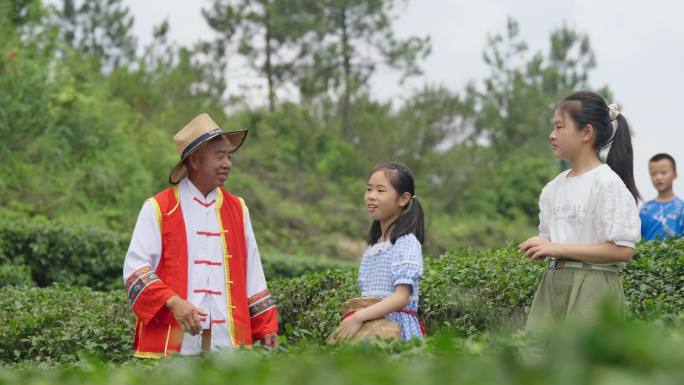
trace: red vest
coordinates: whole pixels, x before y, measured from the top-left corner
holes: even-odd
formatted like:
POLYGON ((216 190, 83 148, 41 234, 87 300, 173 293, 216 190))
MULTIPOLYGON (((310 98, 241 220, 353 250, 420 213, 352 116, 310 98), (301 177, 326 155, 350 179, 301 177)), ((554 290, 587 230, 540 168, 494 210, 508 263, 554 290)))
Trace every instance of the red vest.
MULTIPOLYGON (((171 313, 165 306, 166 300, 176 294, 187 300, 188 250, 185 225, 178 195, 178 187, 174 186, 149 199, 156 210, 161 231, 162 251, 159 264, 153 273, 149 267, 143 267, 132 274, 127 281, 126 286, 130 302, 137 317, 134 345, 134 356, 145 358, 157 358, 180 351, 183 332, 171 313)), ((259 300, 258 306, 264 306, 263 297, 268 295, 268 303, 273 304, 267 289, 247 299, 247 255, 244 228, 244 204, 241 199, 220 188, 218 195, 216 206, 223 247, 227 301, 227 312, 233 346, 251 346, 253 340, 257 340, 269 333, 277 332, 277 312, 275 306, 250 318, 250 305, 259 300)))

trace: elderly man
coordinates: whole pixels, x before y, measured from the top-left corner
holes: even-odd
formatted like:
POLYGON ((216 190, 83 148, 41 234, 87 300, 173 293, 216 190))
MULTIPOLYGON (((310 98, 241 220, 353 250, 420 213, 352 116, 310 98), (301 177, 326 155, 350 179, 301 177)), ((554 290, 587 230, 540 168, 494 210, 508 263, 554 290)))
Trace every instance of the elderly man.
POLYGON ((123 277, 130 304, 137 317, 134 347, 134 357, 157 358, 178 352, 182 355, 195 355, 205 351, 252 345, 253 341, 261 340, 265 346, 277 347, 277 311, 267 288, 260 257, 247 208, 242 199, 231 194, 223 188, 232 166, 232 154, 242 145, 248 130, 223 132, 207 114, 201 114, 188 123, 173 138, 180 155, 180 160, 170 173, 169 182, 173 186, 146 200, 139 215, 124 263, 123 277))

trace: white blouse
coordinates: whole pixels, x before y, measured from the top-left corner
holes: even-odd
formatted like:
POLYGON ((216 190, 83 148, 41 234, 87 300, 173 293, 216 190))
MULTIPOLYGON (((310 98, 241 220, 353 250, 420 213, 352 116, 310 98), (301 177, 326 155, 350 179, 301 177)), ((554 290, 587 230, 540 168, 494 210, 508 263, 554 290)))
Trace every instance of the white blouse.
MULTIPOLYGON (((583 174, 576 176, 569 176, 570 169, 563 172, 545 186, 540 197, 539 231, 541 236, 555 243, 570 244, 594 244, 608 241, 619 245, 633 248, 640 239, 640 220, 637 205, 633 197, 618 175, 605 163, 583 174)), ((610 264, 621 266, 620 262, 610 264)))

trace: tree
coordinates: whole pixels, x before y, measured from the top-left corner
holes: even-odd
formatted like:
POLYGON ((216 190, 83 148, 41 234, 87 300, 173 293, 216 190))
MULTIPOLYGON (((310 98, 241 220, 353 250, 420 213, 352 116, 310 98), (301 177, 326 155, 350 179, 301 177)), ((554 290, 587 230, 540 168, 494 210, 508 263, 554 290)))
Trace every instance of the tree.
POLYGON ((40 0, 3 0, 0 4, 0 22, 1 20, 3 25, 7 23, 13 26, 18 27, 39 21, 43 11, 40 0))
MULTIPOLYGON (((460 205, 493 209, 490 214, 509 218, 522 214, 529 218, 530 223, 536 223, 537 208, 535 203, 545 181, 552 177, 554 172, 554 160, 548 144, 548 138, 554 106, 564 96, 577 89, 590 89, 589 74, 596 64, 588 37, 563 25, 550 35, 550 47, 548 53, 537 52, 529 57, 527 44, 519 38, 519 25, 513 20, 509 20, 505 35, 498 34, 489 38, 489 46, 482 55, 492 73, 483 81, 484 87, 480 89, 472 83, 466 90, 465 100, 467 113, 465 117, 472 129, 464 146, 469 146, 478 150, 471 152, 477 158, 468 163, 475 168, 464 172, 470 176, 461 186, 464 195, 469 197, 460 205), (529 188, 523 187, 525 179, 529 188)), ((609 89, 603 88, 599 92, 609 98, 609 89)))
POLYGON ((357 140, 351 126, 351 110, 354 98, 364 91, 370 78, 378 68, 379 63, 402 72, 402 79, 422 73, 417 62, 430 54, 430 37, 421 38, 413 36, 402 40, 396 37, 392 28, 392 22, 396 17, 393 12, 399 3, 406 3, 401 0, 323 0, 314 2, 318 21, 316 39, 309 41, 309 52, 298 74, 299 89, 305 98, 332 91, 339 96, 341 112, 342 131, 346 138, 353 141, 357 140))
POLYGON ((128 7, 124 6, 121 0, 84 0, 80 3, 73 0, 63 0, 61 7, 53 6, 57 22, 60 27, 62 40, 71 48, 80 50, 85 53, 94 55, 100 59, 104 69, 111 70, 125 64, 131 63, 135 58, 137 42, 132 33, 133 18, 129 13, 128 7))
POLYGON ((301 0, 259 0, 255 1, 243 0, 238 1, 224 0, 215 0, 211 9, 203 9, 202 14, 212 29, 218 33, 219 37, 213 44, 217 58, 224 58, 229 49, 237 44, 237 52, 247 58, 251 67, 259 74, 267 79, 269 109, 273 112, 276 102, 276 90, 287 82, 295 67, 297 58, 303 55, 303 46, 299 44, 302 37, 311 30, 312 15, 306 11, 308 2, 301 0))
POLYGON ((497 34, 489 39, 489 46, 483 54, 484 60, 491 70, 491 74, 484 82, 484 90, 471 85, 468 90, 468 97, 472 103, 474 131, 471 139, 489 142, 500 156, 519 150, 527 150, 534 154, 538 154, 538 149, 546 146, 551 125, 550 121, 555 103, 573 90, 590 88, 588 81, 588 73, 597 65, 587 36, 563 26, 551 34, 549 53, 545 56, 540 51, 528 58, 527 54, 528 46, 519 38, 519 27, 516 21, 509 18, 506 35, 497 34))

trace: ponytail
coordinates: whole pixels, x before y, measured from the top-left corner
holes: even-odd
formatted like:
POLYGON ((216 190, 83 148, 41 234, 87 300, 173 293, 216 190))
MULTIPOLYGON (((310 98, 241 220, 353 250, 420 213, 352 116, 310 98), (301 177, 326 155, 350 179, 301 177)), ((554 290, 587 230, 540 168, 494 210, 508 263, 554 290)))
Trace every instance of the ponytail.
POLYGON ((413 196, 408 206, 396 221, 390 225, 389 229, 390 233, 390 240, 393 245, 399 237, 410 233, 413 233, 420 243, 423 244, 425 235, 424 224, 424 215, 422 206, 417 197, 413 196))
POLYGON ((633 154, 630 131, 627 121, 621 113, 616 118, 617 128, 606 162, 611 168, 621 179, 634 198, 637 203, 641 197, 634 180, 633 165, 633 154))
MULTIPOLYGON (((380 170, 387 172, 387 176, 392 186, 400 195, 407 192, 411 195, 411 199, 400 215, 388 228, 390 242, 394 244, 399 237, 408 234, 413 234, 422 245, 425 239, 425 234, 424 213, 421 203, 415 195, 414 180, 413 174, 409 168, 405 165, 400 163, 382 163, 374 167, 369 176, 380 170)), ((374 220, 369 231, 367 240, 369 245, 375 244, 380 238, 382 234, 381 226, 379 221, 374 220)))

